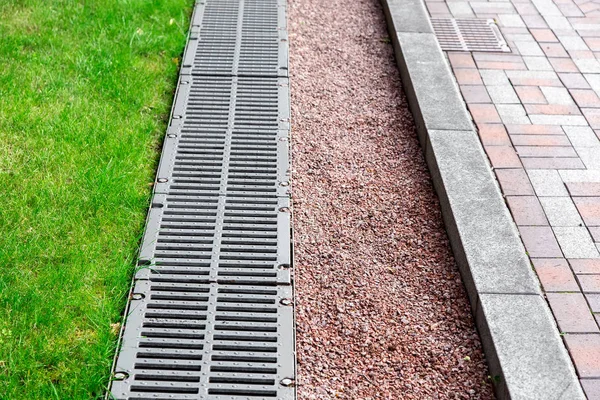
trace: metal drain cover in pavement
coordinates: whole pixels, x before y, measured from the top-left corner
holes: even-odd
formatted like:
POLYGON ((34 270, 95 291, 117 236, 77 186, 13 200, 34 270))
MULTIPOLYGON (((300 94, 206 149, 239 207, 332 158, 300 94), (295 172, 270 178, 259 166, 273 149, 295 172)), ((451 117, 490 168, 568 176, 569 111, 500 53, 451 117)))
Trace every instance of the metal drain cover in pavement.
POLYGON ((449 51, 459 51, 500 52, 511 52, 499 29, 493 20, 471 19, 433 18, 431 21, 442 50, 449 51))

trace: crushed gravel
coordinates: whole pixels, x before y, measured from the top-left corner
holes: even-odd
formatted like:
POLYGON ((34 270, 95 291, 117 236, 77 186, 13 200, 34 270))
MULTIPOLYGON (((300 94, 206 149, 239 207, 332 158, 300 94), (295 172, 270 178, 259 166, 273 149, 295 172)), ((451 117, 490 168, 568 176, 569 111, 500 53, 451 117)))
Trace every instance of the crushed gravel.
POLYGON ((292 93, 295 256, 295 280, 297 311, 298 391, 299 399, 492 399, 487 369, 467 298, 444 230, 440 209, 416 136, 412 116, 407 108, 379 0, 291 0, 289 7, 290 52, 292 93))

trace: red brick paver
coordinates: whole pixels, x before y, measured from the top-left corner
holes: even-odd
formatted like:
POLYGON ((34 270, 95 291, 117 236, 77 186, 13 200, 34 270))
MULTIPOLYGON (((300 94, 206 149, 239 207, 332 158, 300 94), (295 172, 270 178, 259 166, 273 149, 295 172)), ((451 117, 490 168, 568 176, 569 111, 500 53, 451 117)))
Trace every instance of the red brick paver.
POLYGON ((465 101, 477 127, 479 135, 557 322, 588 397, 600 400, 600 251, 600 94, 600 0, 510 0, 503 2, 425 0, 433 17, 450 16, 457 18, 491 18, 496 19, 512 53, 455 52, 447 54, 465 101))

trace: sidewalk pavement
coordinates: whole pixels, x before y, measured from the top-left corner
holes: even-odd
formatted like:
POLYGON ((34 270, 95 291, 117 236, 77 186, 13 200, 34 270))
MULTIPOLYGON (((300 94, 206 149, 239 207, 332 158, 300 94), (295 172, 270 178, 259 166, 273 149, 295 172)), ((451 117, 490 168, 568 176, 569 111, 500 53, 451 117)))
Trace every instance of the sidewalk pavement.
POLYGON ((482 18, 495 20, 512 51, 508 53, 462 52, 447 52, 449 61, 467 106, 478 129, 479 135, 540 281, 587 396, 591 399, 600 399, 600 166, 600 0, 537 0, 479 1, 425 0, 431 18, 482 18))

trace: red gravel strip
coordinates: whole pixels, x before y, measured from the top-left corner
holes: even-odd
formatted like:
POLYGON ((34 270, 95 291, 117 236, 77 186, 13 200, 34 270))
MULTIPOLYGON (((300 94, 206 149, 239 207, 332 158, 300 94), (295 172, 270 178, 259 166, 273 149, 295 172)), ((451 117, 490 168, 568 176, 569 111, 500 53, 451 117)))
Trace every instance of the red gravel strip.
POLYGON ((379 0, 290 0, 290 23, 293 127, 295 242, 295 282, 297 307, 298 389, 300 399, 417 399, 492 398, 491 389, 486 378, 488 373, 466 295, 444 231, 440 208, 417 140, 413 122, 401 86, 379 0))

